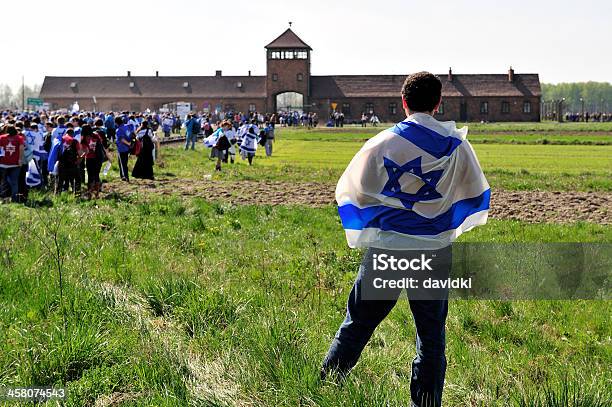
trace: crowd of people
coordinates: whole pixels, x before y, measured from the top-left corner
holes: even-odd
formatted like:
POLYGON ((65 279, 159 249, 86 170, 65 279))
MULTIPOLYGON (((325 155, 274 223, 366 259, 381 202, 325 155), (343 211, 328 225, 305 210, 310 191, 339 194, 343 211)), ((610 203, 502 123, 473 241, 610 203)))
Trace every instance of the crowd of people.
POLYGON ((159 159, 162 139, 185 129, 185 149, 195 149, 198 137, 204 138, 204 146, 210 149, 210 159, 217 159, 216 170, 221 171, 221 163, 234 163, 237 153, 252 166, 258 145, 264 147, 266 156, 272 156, 274 138, 274 128, 279 119, 276 115, 264 115, 253 112, 248 114, 238 113, 200 114, 192 113, 183 118, 176 114, 113 112, 104 113, 80 112, 54 114, 45 112, 23 112, 3 111, 0 117, 0 199, 25 202, 31 189, 35 188, 59 194, 68 191, 87 199, 98 198, 102 188, 101 173, 107 175, 115 155, 121 181, 129 182, 130 176, 128 168, 130 157, 137 157, 131 173, 131 177, 154 180, 154 162, 159 159), (161 129, 163 137, 156 136, 161 129))
MULTIPOLYGON (((567 122, 608 122, 612 121, 612 113, 600 112, 593 112, 585 111, 584 113, 580 112, 567 112, 562 115, 562 119, 567 122)), ((546 109, 542 115, 542 119, 549 120, 558 121, 559 119, 556 111, 551 111, 550 109, 546 109)))
POLYGON ((612 121, 612 114, 608 113, 596 112, 591 113, 587 111, 583 113, 565 113, 565 121, 574 122, 608 122, 612 121))

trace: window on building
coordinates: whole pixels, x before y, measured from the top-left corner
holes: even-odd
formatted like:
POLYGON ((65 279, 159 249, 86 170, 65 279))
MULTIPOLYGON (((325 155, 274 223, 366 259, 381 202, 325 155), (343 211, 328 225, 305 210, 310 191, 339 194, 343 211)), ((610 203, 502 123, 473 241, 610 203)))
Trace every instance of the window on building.
POLYGON ((444 102, 441 102, 438 108, 438 109, 437 113, 441 115, 445 114, 444 113, 444 102))
POLYGON ((130 106, 130 110, 133 112, 140 112, 141 110, 141 104, 139 103, 131 103, 130 106))
POLYGON ((272 81, 278 81, 278 74, 274 73, 272 75, 272 81))
POLYGON ((501 112, 504 113, 509 113, 510 107, 510 106, 509 102, 505 101, 502 101, 501 106, 501 112))
POLYGON ((235 109, 234 105, 232 104, 226 104, 224 110, 226 112, 233 112, 235 109))
POLYGON ((282 50, 280 51, 269 51, 269 59, 308 59, 308 50, 282 50))
POLYGON ((389 114, 392 115, 396 115, 397 113, 397 103, 393 102, 389 104, 389 114))
POLYGON ((369 114, 372 114, 374 111, 374 104, 370 102, 369 102, 365 104, 365 112, 369 114))
POLYGON ((531 113, 531 102, 527 101, 525 101, 523 105, 523 113, 531 113))
POLYGON ((350 117, 351 114, 350 103, 343 103, 342 106, 342 112, 346 117, 350 117))
POLYGON ((250 105, 249 103, 249 112, 255 112, 256 110, 256 105, 251 103, 250 105))
POLYGON ((303 75, 302 73, 298 73, 297 76, 297 81, 303 81, 303 75))
POLYGON ((487 112, 488 114, 488 102, 486 101, 482 101, 480 105, 480 113, 486 114, 487 112))

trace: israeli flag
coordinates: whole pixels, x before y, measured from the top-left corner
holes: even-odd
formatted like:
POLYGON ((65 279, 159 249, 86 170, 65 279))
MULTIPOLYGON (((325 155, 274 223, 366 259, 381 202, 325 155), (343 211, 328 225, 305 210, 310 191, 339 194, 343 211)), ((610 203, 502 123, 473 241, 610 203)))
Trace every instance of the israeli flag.
POLYGON ((252 153, 254 154, 256 152, 259 139, 257 136, 251 133, 246 133, 243 138, 239 147, 240 150, 245 153, 252 153))
POLYGON ((59 157, 63 150, 62 137, 66 133, 67 129, 66 127, 58 127, 53 130, 52 135, 52 145, 51 150, 49 154, 48 161, 48 168, 47 168, 49 172, 55 174, 55 166, 59 157))
POLYGON ((221 135, 222 134, 222 130, 223 129, 219 128, 209 136, 205 138, 204 137, 203 143, 205 147, 210 148, 214 147, 217 143, 218 139, 221 135))
POLYGON ((412 249, 433 250, 445 247, 463 233, 476 226, 486 224, 490 198, 490 187, 482 171, 474 151, 467 139, 467 128, 457 129, 454 122, 439 122, 429 115, 417 112, 391 128, 383 131, 368 141, 354 157, 338 182, 336 189, 336 198, 342 223, 350 247, 372 247, 384 249, 412 249))
POLYGON ((26 185, 29 187, 34 187, 38 186, 42 183, 40 172, 35 160, 30 160, 26 174, 26 185))

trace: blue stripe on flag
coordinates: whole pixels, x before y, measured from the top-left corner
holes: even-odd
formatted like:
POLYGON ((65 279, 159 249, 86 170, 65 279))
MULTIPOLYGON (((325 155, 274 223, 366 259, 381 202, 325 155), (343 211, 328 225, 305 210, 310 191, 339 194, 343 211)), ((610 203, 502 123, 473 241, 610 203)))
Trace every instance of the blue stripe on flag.
POLYGON ((376 228, 386 231, 390 231, 412 235, 435 235, 458 227, 471 215, 489 208, 490 188, 478 196, 456 202, 447 211, 433 218, 424 217, 411 210, 395 208, 380 205, 361 209, 351 204, 347 204, 338 208, 344 229, 357 230, 368 228, 376 228))
POLYGON ((445 156, 450 156, 453 152, 462 142, 460 139, 450 136, 445 137, 426 127, 410 121, 405 121, 397 124, 389 130, 404 138, 431 155, 439 159, 445 156))

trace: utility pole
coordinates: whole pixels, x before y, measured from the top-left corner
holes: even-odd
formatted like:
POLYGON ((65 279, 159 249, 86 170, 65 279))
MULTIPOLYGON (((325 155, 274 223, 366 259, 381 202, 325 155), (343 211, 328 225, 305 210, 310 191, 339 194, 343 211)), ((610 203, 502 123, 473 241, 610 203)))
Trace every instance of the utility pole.
POLYGON ((557 118, 559 123, 563 122, 563 103, 565 102, 565 98, 562 98, 562 99, 558 101, 558 116, 557 118))
POLYGON ((25 86, 24 77, 22 74, 22 111, 25 111, 25 86))

